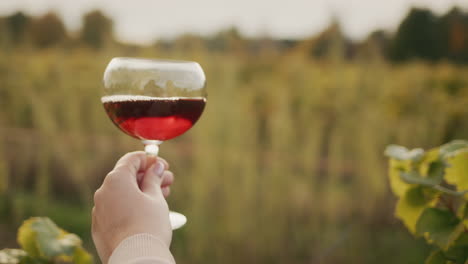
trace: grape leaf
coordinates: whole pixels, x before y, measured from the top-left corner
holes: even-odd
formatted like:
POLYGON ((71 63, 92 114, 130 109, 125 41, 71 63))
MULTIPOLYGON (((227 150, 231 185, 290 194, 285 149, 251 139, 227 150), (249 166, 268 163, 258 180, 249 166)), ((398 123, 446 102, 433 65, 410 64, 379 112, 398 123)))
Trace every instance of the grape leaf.
POLYGON ((81 240, 76 235, 68 233, 62 230, 54 223, 50 219, 46 218, 40 218, 34 222, 32 227, 37 235, 37 244, 40 252, 42 256, 50 258, 62 256, 71 256, 77 246, 81 246, 81 240))
POLYGON ((443 256, 443 252, 441 250, 437 250, 432 252, 431 253, 425 261, 425 264, 446 264, 446 260, 444 254, 443 256))
POLYGON ((466 203, 461 204, 458 208, 456 213, 457 215, 460 219, 464 219, 468 220, 468 202, 464 202, 466 203))
POLYGON ((419 161, 423 156, 424 154, 424 150, 420 148, 409 150, 405 147, 396 145, 389 145, 384 152, 386 156, 390 157, 394 159, 402 161, 405 160, 419 161))
POLYGON ((73 259, 75 263, 84 264, 92 263, 92 258, 81 246, 82 243, 79 237, 74 234, 69 233, 61 229, 53 222, 49 218, 41 217, 35 217, 25 221, 19 230, 18 241, 25 251, 34 258, 46 260, 52 260, 60 262, 71 262, 73 259))
POLYGON ((420 184, 426 186, 432 186, 436 185, 440 183, 442 179, 421 177, 417 172, 413 171, 411 172, 401 172, 400 175, 403 181, 410 184, 420 184))
POLYGON ((92 256, 81 247, 77 247, 73 255, 73 263, 76 264, 91 264, 93 263, 93 259, 92 256))
POLYGON ((415 234, 416 230, 416 225, 421 215, 426 208, 435 205, 439 192, 422 186, 414 186, 407 190, 405 194, 401 197, 397 204, 396 209, 396 216, 403 221, 411 233, 415 234))
POLYGON ((468 141, 462 140, 455 140, 441 146, 439 150, 441 157, 445 159, 445 158, 449 157, 458 151, 465 148, 468 148, 468 141))
POLYGON ((456 186, 457 190, 461 191, 468 190, 468 150, 464 150, 458 152, 446 160, 450 166, 446 170, 446 181, 456 186))
POLYGON ((468 260, 468 233, 464 232, 460 236, 446 252, 444 253, 446 257, 447 258, 455 261, 455 263, 465 263, 466 260, 468 260))
POLYGON ((402 180, 400 174, 402 171, 406 171, 410 169, 410 162, 406 161, 400 161, 393 159, 390 160, 389 169, 389 176, 391 189, 394 194, 399 197, 403 196, 411 185, 402 180))
POLYGON ((426 153, 419 164, 419 170, 414 169, 410 171, 408 169, 400 173, 401 178, 406 182, 412 184, 419 184, 427 186, 432 186, 440 184, 443 180, 445 167, 446 167, 444 162, 438 159, 439 157, 439 153, 437 149, 436 150, 432 150, 426 153))
POLYGON ((439 184, 441 183, 444 177, 446 166, 444 162, 437 160, 435 161, 434 161, 429 164, 429 168, 427 172, 427 178, 432 180, 435 182, 433 183, 439 184))
POLYGON ((17 240, 19 244, 25 252, 27 252, 30 256, 34 257, 38 257, 40 254, 36 241, 36 233, 32 227, 33 223, 38 219, 34 218, 31 218, 29 219, 24 221, 22 225, 20 227, 18 231, 17 240))
POLYGON ((450 211, 436 208, 426 208, 421 215, 416 225, 416 235, 423 235, 429 243, 434 243, 440 247, 444 250, 446 250, 452 245, 455 240, 457 240, 464 231, 464 226, 456 216, 450 211))
POLYGON ((27 256, 27 254, 24 250, 18 249, 2 249, 4 250, 0 250, 0 263, 3 264, 12 264, 21 263, 22 259, 27 256))
POLYGON ((433 149, 431 150, 426 152, 422 158, 420 162, 420 166, 419 171, 420 174, 426 176, 430 173, 431 167, 432 166, 434 162, 442 161, 440 158, 440 156, 439 149, 433 149))
POLYGON ((66 260, 70 259, 76 247, 81 246, 81 240, 74 234, 64 234, 57 237, 52 237, 48 235, 38 236, 38 242, 39 248, 42 254, 47 257, 51 258, 56 257, 61 257, 66 260), (68 256, 69 258, 63 257, 68 256))

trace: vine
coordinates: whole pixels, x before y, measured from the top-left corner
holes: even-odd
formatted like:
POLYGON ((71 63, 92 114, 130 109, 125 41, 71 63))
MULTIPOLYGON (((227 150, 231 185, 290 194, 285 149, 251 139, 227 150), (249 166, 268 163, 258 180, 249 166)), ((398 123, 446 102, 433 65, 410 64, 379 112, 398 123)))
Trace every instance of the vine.
POLYGON ((82 241, 77 235, 69 233, 60 228, 52 221, 48 218, 42 217, 34 217, 25 221, 18 231, 17 240, 22 249, 6 249, 0 250, 0 263, 5 264, 51 264, 62 263, 89 264, 93 263, 93 258, 82 246, 82 241))
POLYGON ((468 264, 468 141, 456 140, 437 148, 426 151, 418 148, 410 150, 402 146, 392 145, 388 146, 384 154, 390 158, 389 175, 391 189, 398 198, 395 213, 413 235, 425 238, 428 243, 435 247, 426 260, 425 264, 468 264))

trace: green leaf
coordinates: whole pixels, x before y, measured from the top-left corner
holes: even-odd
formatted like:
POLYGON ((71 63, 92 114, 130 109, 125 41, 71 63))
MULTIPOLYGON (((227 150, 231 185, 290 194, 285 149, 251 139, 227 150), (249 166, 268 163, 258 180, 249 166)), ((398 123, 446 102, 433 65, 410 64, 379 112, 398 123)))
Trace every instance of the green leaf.
POLYGON ((456 152, 462 149, 467 148, 468 148, 468 141, 462 140, 455 140, 453 141, 448 143, 441 146, 439 151, 442 158, 444 158, 444 159, 451 156, 452 155, 456 152))
POLYGON ((414 186, 407 190, 405 194, 401 197, 397 204, 396 209, 396 216, 403 221, 411 233, 415 234, 416 230, 416 225, 423 211, 428 207, 435 205, 439 192, 422 186, 414 186))
POLYGON ((422 235, 427 239, 429 243, 434 243, 440 247, 444 250, 446 250, 452 245, 455 240, 459 238, 464 231, 464 226, 460 221, 453 213, 449 211, 436 208, 426 208, 421 215, 417 223, 416 228, 416 234, 422 235))
POLYGON ((451 156, 447 161, 450 166, 446 170, 446 181, 456 186, 457 190, 462 191, 468 190, 468 150, 463 150, 465 151, 460 151, 451 156))
POLYGON ((468 261, 468 233, 464 232, 460 236, 453 244, 444 254, 445 254, 446 258, 453 260, 456 263, 464 263, 467 259, 468 261))
POLYGON ((14 264, 19 263, 21 262, 23 258, 27 256, 27 254, 24 250, 18 249, 2 249, 4 250, 0 250, 0 264, 14 264))
POLYGON ((92 256, 81 247, 77 247, 73 255, 73 263, 76 264, 91 264, 93 263, 93 259, 92 256))
POLYGON ((64 234, 57 237, 52 237, 48 235, 38 236, 38 242, 39 248, 42 254, 47 257, 51 258, 56 257, 70 256, 71 257, 76 247, 81 246, 81 240, 74 234, 64 234))
POLYGON ((443 252, 441 250, 437 250, 432 252, 431 253, 425 261, 425 264, 446 264, 446 260, 444 254, 443 256, 443 252))
POLYGON ((444 177, 446 166, 444 162, 437 160, 438 161, 434 161, 429 164, 429 168, 427 174, 427 178, 432 180, 435 184, 440 184, 442 181, 444 177))
POLYGON ((434 149, 433 149, 426 152, 422 158, 419 165, 419 173, 422 175, 427 176, 431 165, 432 163, 437 161, 441 161, 440 157, 439 150, 438 148, 434 149))
POLYGON ((432 186, 436 185, 440 183, 441 179, 440 180, 436 178, 425 178, 420 176, 417 172, 413 171, 411 172, 401 172, 400 175, 403 181, 410 184, 418 184, 426 186, 432 186))
POLYGON ((42 217, 37 217, 26 220, 19 230, 18 240, 23 248, 33 257, 38 258, 42 258, 46 260, 52 260, 60 262, 69 262, 75 259, 85 264, 92 263, 92 258, 81 246, 82 243, 79 237, 74 234, 69 233, 61 229, 54 223, 50 219, 42 217), (30 252, 34 254, 33 256, 30 252))
POLYGON ((22 225, 20 227, 18 231, 17 240, 19 244, 25 252, 27 252, 30 256, 34 257, 38 257, 40 254, 36 241, 36 233, 32 227, 33 223, 38 219, 36 218, 31 218, 29 219, 24 221, 22 225))
POLYGON ((420 148, 409 150, 405 147, 397 145, 389 145, 384 152, 386 156, 390 157, 394 159, 402 161, 405 160, 419 161, 423 156, 424 154, 424 150, 420 148))
POLYGON ((464 219, 468 220, 468 202, 466 202, 462 204, 458 207, 457 211, 457 215, 460 219, 464 219))
POLYGON ((389 165, 389 176, 390 184, 392 191, 395 195, 399 197, 403 196, 406 192, 411 186, 403 180, 401 178, 400 174, 402 171, 406 171, 410 169, 410 165, 411 165, 409 161, 400 161, 392 159, 391 158, 389 165))
POLYGON ((81 246, 81 240, 76 235, 68 233, 62 230, 54 223, 50 219, 46 218, 41 218, 34 222, 32 227, 37 234, 37 242, 39 250, 42 256, 50 258, 62 256, 72 256, 76 247, 81 246))

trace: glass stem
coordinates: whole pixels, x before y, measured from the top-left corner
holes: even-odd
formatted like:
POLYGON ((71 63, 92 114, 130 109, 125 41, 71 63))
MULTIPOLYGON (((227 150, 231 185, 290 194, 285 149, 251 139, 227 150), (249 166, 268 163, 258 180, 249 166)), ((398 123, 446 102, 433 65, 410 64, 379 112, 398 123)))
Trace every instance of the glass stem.
POLYGON ((143 143, 145 147, 145 151, 148 156, 158 156, 159 150, 159 146, 162 142, 163 141, 155 140, 143 140, 142 143, 143 143))

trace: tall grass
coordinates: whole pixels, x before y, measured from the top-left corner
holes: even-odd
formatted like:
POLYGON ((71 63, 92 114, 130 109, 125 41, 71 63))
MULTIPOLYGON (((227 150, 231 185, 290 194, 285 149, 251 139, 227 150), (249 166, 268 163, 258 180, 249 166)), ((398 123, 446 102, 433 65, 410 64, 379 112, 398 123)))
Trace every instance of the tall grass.
POLYGON ((47 214, 55 217, 59 223, 84 236, 92 248, 88 231, 90 219, 86 220, 93 192, 119 156, 126 152, 141 149, 139 143, 118 131, 107 118, 100 103, 101 76, 107 62, 113 56, 171 57, 200 61, 208 80, 208 103, 204 114, 194 128, 185 135, 162 145, 161 155, 169 161, 177 177, 169 203, 173 209, 185 213, 189 219, 188 225, 174 233, 173 252, 180 263, 421 263, 426 251, 425 246, 409 237, 392 215, 393 198, 389 192, 385 175, 387 166, 381 152, 388 143, 427 147, 437 145, 454 138, 466 138, 468 130, 468 69, 445 64, 430 65, 419 62, 397 66, 380 61, 345 62, 338 59, 319 61, 308 59, 305 51, 256 57, 234 54, 221 54, 198 50, 165 53, 155 48, 124 50, 116 48, 98 53, 82 49, 2 52, 0 58, 0 191, 4 201, 1 205, 3 233, 6 238, 0 242, 0 247, 10 246, 14 238, 6 231, 29 215, 47 214))

